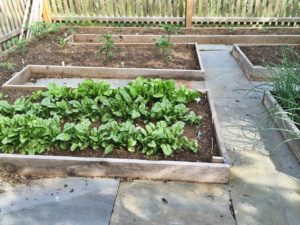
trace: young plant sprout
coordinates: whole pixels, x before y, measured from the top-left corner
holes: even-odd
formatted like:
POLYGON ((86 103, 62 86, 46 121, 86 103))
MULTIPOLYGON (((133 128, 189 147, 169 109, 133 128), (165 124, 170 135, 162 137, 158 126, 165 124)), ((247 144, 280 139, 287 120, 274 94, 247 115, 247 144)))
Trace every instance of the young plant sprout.
POLYGON ((168 36, 173 34, 174 35, 178 34, 178 33, 180 29, 180 27, 178 26, 173 25, 169 24, 165 24, 160 26, 165 29, 167 31, 168 35, 168 36))
POLYGON ((68 42, 65 38, 64 36, 58 36, 57 41, 58 44, 63 48, 65 48, 68 43, 68 42))
POLYGON ((156 46, 160 51, 163 57, 165 62, 170 62, 172 59, 173 45, 168 39, 163 36, 162 36, 157 39, 156 40, 156 46))
POLYGON ((100 54, 104 54, 106 58, 106 60, 112 60, 115 56, 115 52, 116 48, 112 35, 108 34, 106 34, 101 37, 99 41, 102 43, 103 43, 103 45, 99 47, 99 52, 100 54))
POLYGON ((16 64, 8 62, 0 62, 0 68, 4 68, 2 69, 9 71, 13 71, 15 69, 16 65, 16 64))

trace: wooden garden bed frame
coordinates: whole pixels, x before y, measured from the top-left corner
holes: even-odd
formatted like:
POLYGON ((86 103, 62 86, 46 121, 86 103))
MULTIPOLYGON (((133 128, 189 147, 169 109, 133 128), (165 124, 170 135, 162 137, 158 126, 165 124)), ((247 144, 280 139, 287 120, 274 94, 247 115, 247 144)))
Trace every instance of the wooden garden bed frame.
MULTIPOLYGON (((235 59, 236 60, 246 76, 250 81, 264 81, 268 79, 271 75, 269 69, 266 67, 261 66, 257 65, 254 65, 241 49, 240 47, 262 46, 279 46, 278 44, 274 44, 270 45, 271 44, 265 45, 248 45, 246 44, 238 45, 234 44, 233 47, 232 54, 235 59)), ((283 45, 287 45, 289 44, 285 44, 283 45)))
POLYGON ((14 74, 12 78, 2 85, 2 89, 14 89, 31 90, 42 89, 46 88, 46 85, 27 84, 31 79, 38 78, 64 78, 103 79, 134 79, 140 76, 155 78, 175 79, 179 80, 202 81, 204 80, 204 71, 202 70, 198 71, 194 70, 183 70, 161 69, 118 68, 100 67, 90 67, 68 66, 59 66, 37 65, 28 65, 20 71, 14 74))
MULTIPOLYGON (((193 43, 204 44, 262 44, 284 44, 282 43, 291 44, 300 44, 300 35, 169 35, 170 40, 172 43, 179 44, 193 43)), ((126 44, 137 45, 154 44, 156 39, 163 35, 141 35, 137 34, 133 35, 124 35, 120 33, 112 35, 114 39, 116 44, 126 44)), ((65 39, 69 44, 74 45, 101 45, 99 40, 103 34, 73 34, 65 39)))
POLYGON ((292 151, 295 155, 298 160, 300 161, 300 131, 294 123, 289 117, 288 115, 282 108, 274 97, 270 92, 271 91, 266 91, 263 98, 263 103, 272 117, 276 125, 280 131, 292 151), (294 138, 298 137, 298 139, 294 138))
POLYGON ((223 139, 220 132, 220 126, 212 100, 209 91, 205 90, 199 90, 203 93, 207 93, 217 142, 220 156, 213 156, 212 163, 177 161, 158 161, 148 160, 128 159, 106 158, 77 157, 57 156, 30 155, 8 154, 0 154, 0 169, 10 173, 35 176, 45 176, 49 177, 58 176, 76 176, 99 177, 115 177, 141 179, 167 180, 212 183, 228 183, 229 177, 229 168, 230 170, 229 160, 223 139))

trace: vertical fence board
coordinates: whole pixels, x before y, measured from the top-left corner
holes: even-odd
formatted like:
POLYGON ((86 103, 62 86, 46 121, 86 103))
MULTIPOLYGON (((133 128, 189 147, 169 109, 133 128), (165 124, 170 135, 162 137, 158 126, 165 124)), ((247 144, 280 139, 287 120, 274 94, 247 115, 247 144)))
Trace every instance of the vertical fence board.
POLYGON ((166 13, 165 15, 165 5, 166 1, 164 0, 162 0, 161 3, 161 16, 164 17, 165 17, 166 13))
POLYGON ((295 0, 294 6, 292 12, 292 17, 294 17, 298 16, 297 13, 298 11, 299 13, 299 0, 295 0))
MULTIPOLYGON (((221 0, 218 0, 217 3, 217 13, 216 13, 218 17, 220 16, 221 6, 221 0)), ((203 2, 200 0, 199 3, 199 5, 203 2), (200 4, 200 2, 201 2, 201 3, 200 4)))
POLYGON ((184 6, 183 1, 185 0, 180 0, 179 12, 179 16, 182 17, 184 16, 184 6))
POLYGON ((138 17, 141 17, 142 16, 141 9, 141 0, 137 0, 137 13, 138 17))
POLYGON ((258 17, 259 13, 260 5, 261 0, 256 0, 254 11, 254 16, 257 17, 258 17))
POLYGON ((57 5, 55 0, 51 0, 51 7, 52 13, 53 15, 57 15, 58 14, 57 9, 57 5))

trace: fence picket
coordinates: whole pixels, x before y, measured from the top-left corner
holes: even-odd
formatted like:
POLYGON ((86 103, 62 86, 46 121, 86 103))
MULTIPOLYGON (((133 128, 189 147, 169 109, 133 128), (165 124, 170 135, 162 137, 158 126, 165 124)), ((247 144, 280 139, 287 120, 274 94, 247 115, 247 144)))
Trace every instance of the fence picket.
MULTIPOLYGON (((218 0, 217 5, 217 16, 219 17, 220 16, 221 6, 221 0, 218 0)), ((199 1, 199 5, 203 3, 202 2, 201 0, 199 1)), ((239 1, 240 0, 238 0, 238 1, 239 1)))
POLYGON ((183 1, 185 0, 180 0, 179 12, 179 16, 182 17, 183 17, 184 13, 184 5, 183 1))

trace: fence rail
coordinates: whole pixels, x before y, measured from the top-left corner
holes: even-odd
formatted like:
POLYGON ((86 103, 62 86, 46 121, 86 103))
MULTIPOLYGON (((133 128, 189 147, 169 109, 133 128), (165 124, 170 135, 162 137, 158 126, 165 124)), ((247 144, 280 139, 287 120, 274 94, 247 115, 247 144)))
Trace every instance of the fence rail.
POLYGON ((92 20, 104 22, 137 22, 144 23, 155 22, 159 23, 163 22, 182 23, 189 21, 186 25, 190 25, 200 23, 212 23, 216 24, 227 23, 252 23, 267 24, 272 23, 276 25, 280 22, 283 23, 289 23, 290 26, 296 25, 300 23, 300 13, 299 0, 47 0, 51 8, 52 20, 57 21, 75 21, 92 20))

